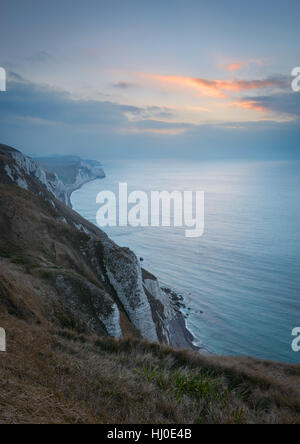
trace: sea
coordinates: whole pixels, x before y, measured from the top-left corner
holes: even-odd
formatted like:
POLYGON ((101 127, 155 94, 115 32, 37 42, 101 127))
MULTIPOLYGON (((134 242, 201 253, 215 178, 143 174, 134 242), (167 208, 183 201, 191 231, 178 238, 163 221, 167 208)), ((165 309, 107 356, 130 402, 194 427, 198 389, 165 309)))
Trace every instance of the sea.
POLYGON ((292 330, 300 325, 300 167, 299 162, 208 162, 162 159, 142 161, 114 161, 103 163, 107 178, 88 183, 72 194, 72 208, 95 225, 100 204, 95 201, 100 191, 113 191, 118 198, 119 183, 127 183, 129 191, 145 191, 150 198, 151 191, 203 191, 205 196, 204 233, 200 238, 187 238, 183 227, 105 227, 104 230, 118 245, 131 248, 141 260, 142 266, 157 276, 163 286, 168 286, 184 297, 184 312, 187 319, 187 326, 194 336, 196 344, 209 354, 249 356, 276 361, 300 363, 300 352, 292 351, 292 330))

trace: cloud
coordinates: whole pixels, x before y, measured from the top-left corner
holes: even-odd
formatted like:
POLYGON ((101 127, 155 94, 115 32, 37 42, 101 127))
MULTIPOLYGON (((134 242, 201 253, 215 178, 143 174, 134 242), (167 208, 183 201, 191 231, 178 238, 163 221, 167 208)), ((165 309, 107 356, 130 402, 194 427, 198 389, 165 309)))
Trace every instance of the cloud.
POLYGON ((18 73, 13 71, 9 71, 8 74, 8 82, 14 82, 23 83, 27 83, 27 80, 19 74, 18 73))
POLYGON ((173 89, 179 89, 177 88, 194 90, 198 95, 217 98, 226 98, 228 92, 239 92, 269 88, 281 88, 287 85, 283 78, 276 78, 276 77, 260 80, 243 80, 239 79, 229 80, 211 80, 200 78, 189 77, 169 75, 169 76, 164 75, 141 73, 136 74, 144 80, 157 85, 173 89))
POLYGON ((135 117, 135 119, 141 120, 154 119, 158 120, 161 119, 166 120, 172 118, 176 114, 176 110, 174 110, 168 107, 153 106, 149 106, 144 108, 139 108, 137 112, 131 115, 135 117))
POLYGON ((120 133, 134 134, 140 134, 147 133, 159 135, 177 136, 185 132, 187 130, 184 128, 145 128, 135 127, 131 127, 129 128, 122 129, 121 128, 120 133))
POLYGON ((142 120, 138 122, 134 122, 126 127, 121 129, 121 132, 129 133, 133 134, 142 133, 147 133, 163 135, 173 135, 173 136, 182 134, 194 126, 190 124, 178 123, 171 123, 148 119, 149 120, 142 120))
MULTIPOLYGON (((176 110, 157 106, 141 107, 89 100, 74 100, 69 94, 50 87, 33 84, 22 79, 22 81, 8 81, 8 91, 0 96, 0 126, 1 142, 14 146, 30 155, 46 155, 61 152, 99 159, 150 158, 212 159, 287 158, 299 157, 300 126, 298 121, 282 123, 267 121, 253 123, 229 121, 212 124, 192 125, 180 122, 174 123, 163 121, 163 116, 171 116, 176 110)), ((264 96, 252 98, 244 97, 244 101, 256 101, 258 106, 298 113, 300 94, 294 93, 290 95, 279 94, 271 97, 264 96)))
POLYGON ((26 81, 16 73, 11 73, 6 94, 1 96, 0 105, 0 120, 3 125, 7 125, 11 122, 23 126, 27 124, 34 127, 46 126, 55 132, 55 128, 68 127, 68 130, 79 130, 115 133, 123 132, 132 133, 143 133, 170 134, 174 135, 182 133, 188 126, 169 123, 164 121, 174 116, 174 112, 170 108, 157 106, 139 107, 115 103, 107 101, 83 100, 74 100, 70 94, 47 86, 43 86, 26 81))
POLYGON ((26 82, 24 78, 19 74, 12 71, 11 70, 8 74, 8 81, 13 81, 11 82, 15 81, 20 83, 21 82, 26 82))
POLYGON ((265 60, 257 59, 250 59, 246 61, 234 61, 234 62, 223 66, 224 69, 231 72, 235 72, 244 68, 247 67, 249 68, 251 65, 255 65, 260 66, 264 65, 266 62, 265 60))
POLYGON ((244 100, 244 99, 239 101, 231 103, 230 105, 236 107, 248 110, 252 110, 256 111, 263 112, 267 111, 267 109, 261 105, 255 100, 244 100))
MULTIPOLYGON (((22 79, 22 81, 9 81, 6 94, 1 96, 0 107, 0 114, 5 118, 9 117, 16 118, 39 119, 45 122, 69 125, 96 125, 100 128, 122 125, 128 122, 127 114, 141 114, 144 109, 128 105, 121 105, 106 101, 104 102, 89 100, 73 100, 70 94, 63 91, 59 91, 50 87, 33 84, 22 79)), ((19 80, 18 75, 15 74, 11 77, 19 80)))
POLYGON ((233 105, 238 107, 243 108, 253 109, 257 111, 268 111, 290 116, 296 119, 300 119, 300 94, 291 92, 292 93, 281 93, 275 94, 268 96, 258 96, 254 98, 248 97, 241 98, 238 102, 233 103, 233 105))
POLYGON ((128 89, 133 87, 137 87, 136 86, 135 84, 124 81, 120 81, 112 85, 116 88, 124 89, 128 89))
POLYGON ((246 64, 243 62, 234 62, 229 65, 225 66, 225 69, 229 70, 230 72, 234 72, 238 70, 240 70, 244 67, 245 67, 246 64))
POLYGON ((49 61, 53 59, 53 56, 49 53, 46 51, 39 51, 34 54, 26 58, 27 61, 35 63, 41 63, 49 61))

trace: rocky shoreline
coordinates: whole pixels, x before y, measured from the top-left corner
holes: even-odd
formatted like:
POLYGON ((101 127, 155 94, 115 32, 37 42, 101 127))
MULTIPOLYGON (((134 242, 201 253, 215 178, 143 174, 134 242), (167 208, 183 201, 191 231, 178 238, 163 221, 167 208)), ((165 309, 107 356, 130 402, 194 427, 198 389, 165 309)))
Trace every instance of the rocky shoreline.
POLYGON ((188 329, 186 320, 187 316, 182 312, 186 307, 185 301, 183 296, 179 294, 167 287, 163 287, 162 290, 169 295, 175 310, 177 313, 177 317, 171 321, 171 329, 173 336, 173 340, 177 345, 178 348, 190 348, 193 350, 201 350, 201 348, 195 344, 196 339, 191 331, 188 329), (182 336, 178 335, 178 331, 182 331, 183 335, 182 336))

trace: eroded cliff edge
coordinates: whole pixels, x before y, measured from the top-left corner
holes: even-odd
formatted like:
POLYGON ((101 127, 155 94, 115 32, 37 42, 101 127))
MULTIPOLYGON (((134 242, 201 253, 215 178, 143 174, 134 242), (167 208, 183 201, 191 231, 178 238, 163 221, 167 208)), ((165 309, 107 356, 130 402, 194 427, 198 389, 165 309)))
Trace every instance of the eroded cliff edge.
POLYGON ((68 207, 68 196, 64 185, 55 174, 50 176, 34 161, 12 148, 0 144, 0 304, 8 311, 14 311, 21 317, 40 323, 44 322, 117 338, 129 335, 137 336, 182 348, 193 348, 191 336, 186 329, 184 318, 167 293, 162 290, 156 277, 141 268, 140 263, 132 251, 118 246, 113 242, 100 230, 68 207))
POLYGON ((85 184, 96 179, 101 179, 105 178, 105 174, 100 162, 92 160, 84 160, 77 156, 56 156, 52 157, 35 158, 36 162, 44 169, 50 181, 55 175, 64 184, 68 206, 72 207, 71 202, 71 194, 76 190, 80 188, 85 184))

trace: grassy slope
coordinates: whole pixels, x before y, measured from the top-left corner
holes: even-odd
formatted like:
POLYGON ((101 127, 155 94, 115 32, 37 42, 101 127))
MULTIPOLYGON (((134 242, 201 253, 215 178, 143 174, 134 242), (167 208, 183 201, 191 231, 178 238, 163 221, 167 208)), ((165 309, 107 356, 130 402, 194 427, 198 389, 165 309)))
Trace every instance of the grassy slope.
POLYGON ((1 311, 0 324, 6 329, 8 352, 0 354, 0 423, 240 423, 300 423, 300 366, 278 364, 246 358, 207 357, 184 351, 176 351, 166 347, 133 338, 116 341, 112 339, 80 335, 73 331, 59 329, 23 319, 1 311))

